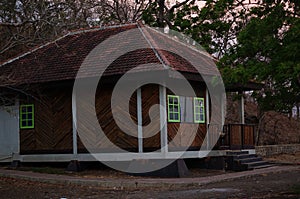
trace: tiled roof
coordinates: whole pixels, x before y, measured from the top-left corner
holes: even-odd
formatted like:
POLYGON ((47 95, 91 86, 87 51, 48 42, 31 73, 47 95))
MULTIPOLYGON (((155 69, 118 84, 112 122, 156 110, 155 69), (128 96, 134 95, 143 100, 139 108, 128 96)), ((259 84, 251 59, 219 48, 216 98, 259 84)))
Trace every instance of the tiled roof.
MULTIPOLYGON (((75 78, 79 69, 87 58, 96 47, 101 44, 106 45, 104 42, 108 39, 120 33, 124 33, 123 39, 119 40, 117 39, 105 47, 105 50, 90 59, 91 63, 91 67, 81 73, 82 77, 92 77, 95 73, 103 72, 105 76, 123 74, 134 67, 142 64, 153 63, 164 63, 160 67, 150 68, 140 66, 137 71, 158 70, 165 70, 168 68, 183 72, 194 73, 198 73, 188 60, 181 57, 178 51, 178 44, 162 34, 156 31, 146 27, 141 28, 139 24, 128 24, 114 27, 87 30, 70 33, 59 39, 53 42, 49 43, 23 55, 3 63, 0 67, 0 85, 13 85, 70 80, 75 78), (141 49, 137 49, 126 53, 114 60, 105 71, 101 71, 107 63, 102 61, 115 54, 122 53, 120 49, 125 46, 133 50, 136 42, 146 47, 141 49), (129 35, 126 38, 126 33, 130 34, 130 30, 137 30, 138 34, 133 37, 129 35)), ((202 72, 212 76, 215 72, 211 64, 212 60, 206 55, 202 55, 195 51, 187 48, 186 52, 192 57, 198 57, 201 62, 202 72)))
POLYGON ((180 35, 180 33, 172 32, 169 34, 164 34, 159 32, 154 29, 148 28, 146 26, 144 31, 148 37, 151 41, 154 48, 158 49, 159 54, 167 65, 171 67, 174 70, 182 72, 195 73, 203 75, 217 75, 219 74, 212 56, 211 56, 206 52, 198 46, 190 44, 186 44, 185 39, 188 40, 184 35, 180 35), (164 49, 166 50, 159 50, 164 49))

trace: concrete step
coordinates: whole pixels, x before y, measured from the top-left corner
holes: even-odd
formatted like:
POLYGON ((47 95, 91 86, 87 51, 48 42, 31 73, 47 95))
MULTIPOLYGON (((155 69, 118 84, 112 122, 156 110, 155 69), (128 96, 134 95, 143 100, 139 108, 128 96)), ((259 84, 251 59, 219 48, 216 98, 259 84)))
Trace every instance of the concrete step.
POLYGON ((245 166, 246 164, 248 169, 253 169, 259 167, 257 166, 261 166, 269 164, 268 162, 264 161, 258 161, 256 162, 244 163, 245 166))
POLYGON ((247 151, 243 151, 237 150, 235 151, 227 151, 226 154, 229 155, 245 155, 250 153, 247 151))
POLYGON ((235 160, 238 161, 242 164, 256 162, 264 160, 260 157, 259 157, 255 156, 257 157, 252 157, 235 160))
POLYGON ((228 151, 226 157, 226 168, 229 170, 238 171, 242 171, 256 169, 269 167, 271 164, 265 161, 263 161, 263 158, 254 154, 249 154, 248 152, 242 151, 228 151))
POLYGON ((269 164, 265 164, 263 165, 257 166, 249 168, 247 169, 259 169, 266 168, 274 166, 275 165, 269 164))
POLYGON ((242 154, 240 155, 234 155, 233 158, 234 160, 238 160, 251 158, 255 158, 258 156, 255 154, 242 154))

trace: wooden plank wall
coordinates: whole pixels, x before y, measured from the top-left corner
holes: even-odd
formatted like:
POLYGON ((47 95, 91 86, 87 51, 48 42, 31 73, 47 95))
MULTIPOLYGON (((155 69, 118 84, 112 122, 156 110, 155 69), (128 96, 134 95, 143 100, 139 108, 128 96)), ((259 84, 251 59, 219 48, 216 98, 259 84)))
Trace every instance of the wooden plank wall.
POLYGON ((51 88, 44 88, 39 95, 39 100, 27 99, 22 99, 19 104, 35 104, 35 115, 34 113, 35 120, 35 129, 20 129, 20 153, 23 154, 48 153, 68 153, 72 152, 72 122, 71 99, 71 89, 51 88))
POLYGON ((230 145, 231 149, 245 149, 254 148, 255 143, 254 142, 254 127, 253 125, 241 124, 229 124, 230 128, 229 127, 230 139, 230 145))
MULTIPOLYGON (((71 87, 45 88, 40 92, 42 93, 39 101, 35 100, 24 100, 20 103, 35 103, 35 128, 27 130, 20 130, 21 154, 62 153, 72 153, 72 91, 71 87)), ((117 126, 113 118, 111 108, 111 98, 113 85, 107 86, 97 90, 95 105, 98 120, 101 127, 110 141, 117 146, 127 151, 138 152, 138 138, 126 134, 117 126)), ((179 134, 178 138, 169 146, 169 150, 179 150, 183 147, 189 147, 192 149, 199 149, 203 142, 206 132, 206 124, 200 124, 195 138, 191 137, 189 129, 194 125, 199 124, 187 123, 182 123, 183 130, 178 133, 179 123, 168 123, 167 127, 168 131, 168 142, 174 139, 175 135, 179 134), (191 146, 186 146, 192 138, 191 146)), ((152 106, 159 103, 159 85, 146 85, 142 87, 142 109, 143 127, 150 123, 149 111, 152 106)), ((143 139, 143 150, 146 152, 158 150, 161 144, 159 131, 153 136, 143 139)), ((135 92, 132 96, 130 102, 130 113, 133 120, 137 125, 137 98, 135 92)), ((100 138, 94 148, 99 152, 111 152, 110 145, 100 138)), ((205 85, 193 82, 193 86, 197 96, 205 98, 205 85)), ((79 136, 77 145, 79 153, 87 152, 79 136)), ((154 117, 159 119, 159 110, 155 110, 156 115, 154 117)), ((95 132, 85 132, 89 135, 95 135, 95 132)), ((159 121, 154 128, 159 129, 159 121)), ((83 125, 90 125, 88 121, 83 125)), ((124 106, 124 103, 118 106, 124 106)), ((168 90, 167 93, 172 94, 168 90)))
POLYGON ((250 125, 246 125, 242 126, 244 127, 244 148, 254 148, 255 144, 254 135, 254 126, 250 125))
MULTIPOLYGON (((152 106, 156 104, 159 104, 159 86, 157 85, 146 85, 142 87, 142 122, 143 126, 147 126, 150 122, 149 111, 152 106)), ((149 138, 143 138, 143 151, 147 152, 159 150, 161 148, 160 131, 155 134, 154 136, 148 137, 144 127, 143 130, 143 134, 149 138)), ((154 133, 154 129, 158 129, 160 128, 160 124, 161 123, 157 122, 156 123, 152 122, 153 128, 149 131, 154 133)), ((154 117, 155 118, 159 120, 160 116, 159 115, 159 109, 155 109, 153 113, 156 113, 154 117)))
MULTIPOLYGON (((203 143, 206 133, 206 123, 204 124, 199 124, 198 129, 196 135, 192 137, 192 133, 189 129, 194 127, 198 125, 198 124, 190 123, 176 123, 168 122, 167 128, 168 130, 168 135, 169 151, 180 151, 180 150, 185 148, 189 148, 189 150, 198 150, 200 149, 202 144, 206 144, 204 143, 203 143), (182 125, 182 131, 179 131, 179 126, 182 125), (180 135, 176 137, 178 139, 174 140, 175 136, 178 134, 180 135), (186 145, 191 142, 190 146, 186 145), (190 140, 193 139, 192 141, 190 140)), ((197 96, 200 97, 204 98, 204 102, 205 100, 205 89, 206 87, 204 83, 196 82, 190 82, 197 96)), ((169 90, 167 90, 167 94, 174 94, 169 90)), ((184 96, 184 94, 181 95, 184 96)))
MULTIPOLYGON (((138 141, 137 137, 132 136, 125 133, 119 128, 114 120, 111 108, 111 98, 113 90, 113 85, 108 86, 102 86, 98 89, 96 94, 95 105, 98 121, 104 133, 111 143, 107 142, 109 141, 100 137, 99 137, 93 149, 93 152, 110 152, 114 151, 112 144, 124 150, 134 152, 138 152, 138 141)), ((136 91, 132 96, 130 102, 130 109, 131 117, 136 124, 137 122, 136 99, 136 91)), ((78 142, 78 152, 88 152, 84 146, 79 137, 78 142)), ((115 110, 121 109, 119 108, 125 105, 123 104, 129 102, 124 102, 118 105, 118 107, 114 107, 115 110)), ((94 134, 98 132, 86 132, 86 134, 94 134)), ((127 129, 133 128, 130 125, 127 129)))
POLYGON ((230 144, 232 149, 240 149, 242 145, 242 134, 241 136, 242 126, 240 125, 230 125, 230 144))

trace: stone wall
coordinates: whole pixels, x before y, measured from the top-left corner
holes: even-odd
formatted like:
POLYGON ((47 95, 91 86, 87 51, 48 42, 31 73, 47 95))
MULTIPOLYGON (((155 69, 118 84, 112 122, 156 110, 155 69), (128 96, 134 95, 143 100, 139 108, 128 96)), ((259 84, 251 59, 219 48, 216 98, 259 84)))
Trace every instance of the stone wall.
POLYGON ((275 145, 257 146, 255 147, 256 153, 257 154, 266 157, 279 154, 292 154, 298 152, 300 152, 300 144, 289 144, 285 145, 275 145))
POLYGON ((294 119, 295 118, 290 118, 286 115, 281 113, 278 113, 273 111, 270 111, 266 112, 261 120, 259 131, 259 140, 258 145, 274 145, 295 144, 300 144, 300 131, 299 133, 300 125, 300 120, 294 119))

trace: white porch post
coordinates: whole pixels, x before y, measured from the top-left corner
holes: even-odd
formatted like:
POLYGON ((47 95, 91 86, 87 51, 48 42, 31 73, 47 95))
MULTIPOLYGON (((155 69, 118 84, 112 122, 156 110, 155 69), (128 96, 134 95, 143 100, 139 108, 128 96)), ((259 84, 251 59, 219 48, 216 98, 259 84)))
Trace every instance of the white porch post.
POLYGON ((168 147, 167 122, 167 113, 166 108, 167 110, 166 99, 166 87, 161 85, 159 87, 159 98, 161 107, 163 107, 164 108, 160 108, 160 120, 161 138, 161 152, 163 153, 167 153, 168 151, 168 147))
POLYGON ((239 92, 240 96, 241 94, 240 103, 240 120, 241 124, 245 124, 245 114, 244 105, 245 101, 244 103, 244 98, 243 94, 245 94, 243 92, 239 92))
POLYGON ((210 105, 209 92, 207 86, 206 88, 205 96, 206 102, 206 109, 205 107, 206 112, 206 116, 207 130, 207 137, 206 135, 207 141, 207 149, 209 149, 210 141, 209 135, 210 137, 209 131, 210 115, 210 105))
POLYGON ((74 158, 77 158, 78 153, 77 144, 77 112, 76 99, 76 95, 73 90, 72 97, 72 117, 73 133, 73 152, 74 158))
POLYGON ((141 88, 138 88, 137 91, 137 111, 138 133, 138 149, 139 153, 142 153, 143 151, 143 137, 142 120, 142 103, 141 88))
POLYGON ((221 97, 221 120, 222 128, 225 122, 225 107, 224 100, 226 100, 226 94, 223 94, 221 97))
POLYGON ((16 112, 17 114, 16 116, 18 121, 17 124, 18 134, 17 132, 17 136, 16 140, 17 138, 17 144, 18 142, 17 147, 17 156, 20 152, 20 126, 19 128, 20 122, 20 112, 19 114, 20 108, 20 104, 19 97, 18 95, 15 101, 16 112))

